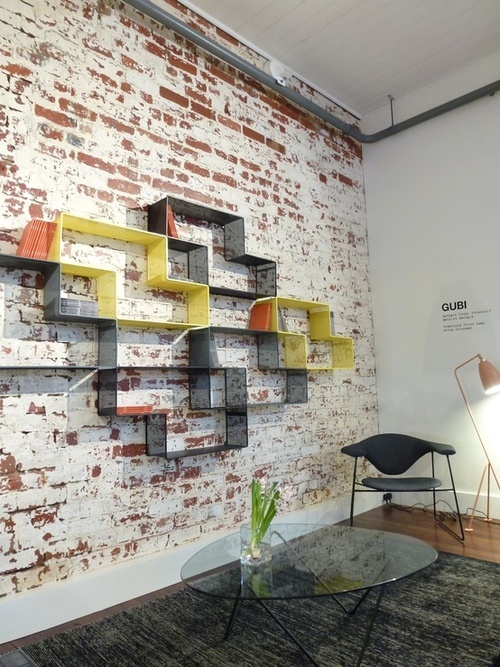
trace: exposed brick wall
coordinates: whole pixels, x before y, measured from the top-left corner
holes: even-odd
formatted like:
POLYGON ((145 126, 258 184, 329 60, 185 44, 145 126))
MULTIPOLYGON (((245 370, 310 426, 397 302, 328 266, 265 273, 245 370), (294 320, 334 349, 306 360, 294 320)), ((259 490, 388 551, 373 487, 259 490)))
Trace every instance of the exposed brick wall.
MULTIPOLYGON (((53 218, 62 211, 123 224, 140 224, 145 206, 169 194, 241 215, 246 222, 248 252, 277 261, 279 294, 331 304, 338 333, 354 336, 356 370, 310 373, 308 404, 250 411, 249 447, 242 451, 168 462, 145 456, 144 424, 141 418, 109 418, 97 416, 95 376, 84 372, 0 372, 0 592, 1 596, 162 549, 235 525, 248 517, 249 485, 252 475, 267 475, 290 485, 286 509, 295 509, 339 495, 350 486, 350 466, 338 451, 341 445, 375 429, 377 418, 362 167, 360 146, 240 73, 115 0, 0 0, 0 252, 14 253, 23 229, 31 217, 53 218)), ((36 274, 2 269, 0 285, 1 361, 44 359, 48 365, 76 355, 91 365, 96 336, 91 327, 59 325, 44 321, 42 281, 36 274)), ((165 8, 261 67, 260 57, 171 0, 165 8)), ((302 93, 326 105, 317 93, 296 82, 302 93)), ((352 121, 341 108, 334 112, 352 121)))

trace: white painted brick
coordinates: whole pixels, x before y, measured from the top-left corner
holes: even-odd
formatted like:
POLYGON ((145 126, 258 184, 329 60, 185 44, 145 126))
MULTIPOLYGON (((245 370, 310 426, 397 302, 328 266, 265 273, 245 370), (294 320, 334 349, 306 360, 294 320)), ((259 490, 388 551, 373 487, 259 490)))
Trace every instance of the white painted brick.
MULTIPOLYGON (((136 226, 145 228, 144 207, 169 193, 188 199, 210 197, 214 207, 233 211, 246 218, 246 251, 278 262, 278 294, 329 303, 334 312, 337 331, 349 335, 355 330, 356 371, 323 372, 309 379, 309 404, 249 410, 249 447, 241 452, 166 462, 144 455, 145 424, 141 419, 103 417, 96 414, 95 374, 26 372, 21 376, 0 372, 0 456, 14 456, 17 471, 6 476, 15 487, 21 475, 24 487, 1 494, 5 509, 26 541, 15 555, 29 570, 16 572, 17 584, 8 576, 0 577, 0 592, 10 594, 192 541, 231 528, 249 517, 249 482, 256 472, 291 483, 293 509, 348 490, 351 468, 338 451, 349 435, 376 429, 377 421, 362 165, 356 146, 340 137, 334 146, 320 126, 306 127, 280 113, 280 120, 259 96, 243 95, 239 78, 234 89, 224 82, 209 84, 206 105, 210 111, 240 125, 239 130, 192 112, 189 89, 206 84, 202 54, 196 74, 172 67, 144 48, 149 38, 122 23, 116 6, 87 20, 81 3, 50 3, 34 0, 16 17, 3 8, 2 38, 15 46, 13 65, 24 69, 20 80, 0 74, 0 89, 7 91, 11 107, 7 135, 0 140, 0 151, 11 167, 0 188, 0 215, 13 234, 0 242, 0 251, 10 252, 24 225, 34 214, 53 218, 60 210, 125 225, 134 210, 136 226), (284 154, 244 135, 240 127, 248 122, 267 139, 283 146, 284 154), (57 508, 57 520, 50 525, 30 524, 48 506, 57 508), (187 101, 185 107, 158 94, 162 85, 187 101), (53 554, 41 567, 33 558, 36 551, 53 554), (20 30, 28 22, 35 41, 20 30), (143 72, 125 64, 127 58, 138 63, 143 72), (352 187, 339 181, 339 175, 352 179, 352 187)), ((34 275, 1 271, 0 312, 2 358, 29 363, 36 359, 51 363, 96 362, 95 335, 90 328, 43 322, 43 292, 34 275)), ((120 363, 187 363, 187 343, 179 331, 177 343, 160 342, 158 331, 127 332, 126 349, 120 350, 120 363)), ((179 221, 180 237, 208 245, 212 279, 246 289, 249 280, 247 268, 228 265, 221 257, 222 231, 179 221)), ((148 317, 164 317, 185 307, 162 298, 154 306, 152 290, 131 280, 119 282, 122 305, 148 317)), ((110 242, 99 252, 74 238, 68 238, 68 252, 86 262, 124 268, 127 244, 110 242)), ((162 406, 172 405, 175 391, 162 377, 154 389, 145 377, 135 393, 122 396, 124 404, 139 397, 162 406)), ((255 349, 243 343, 224 342, 218 356, 223 365, 256 364, 255 349)), ((213 323, 246 325, 249 307, 234 307, 217 299, 213 323)), ((212 437, 213 429, 223 430, 223 412, 191 420, 192 433, 212 437)), ((263 387, 278 391, 281 384, 263 380, 256 372, 248 374, 254 395, 263 387)), ((96 286, 68 279, 65 288, 88 298, 96 286)), ((145 274, 144 248, 133 248, 138 275, 145 274)), ((262 65, 261 57, 242 47, 244 56, 262 65)), ((171 440, 182 448, 187 434, 176 433, 171 440)), ((187 389, 180 387, 180 403, 187 405, 187 389)), ((351 122, 345 110, 333 110, 351 122)), ((316 102, 331 107, 315 93, 316 102)))

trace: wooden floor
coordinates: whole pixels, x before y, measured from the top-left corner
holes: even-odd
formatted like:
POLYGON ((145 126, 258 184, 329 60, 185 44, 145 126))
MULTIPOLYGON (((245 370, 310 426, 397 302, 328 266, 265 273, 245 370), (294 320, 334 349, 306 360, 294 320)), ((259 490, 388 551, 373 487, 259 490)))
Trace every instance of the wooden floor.
MULTIPOLYGON (((492 562, 500 563, 500 521, 486 522, 480 519, 474 519, 472 532, 466 532, 465 542, 460 542, 436 524, 431 513, 419 510, 405 511, 389 504, 380 507, 355 517, 354 526, 407 534, 422 540, 432 545, 439 551, 492 562)), ((54 634, 82 625, 159 597, 167 595, 181 588, 182 583, 130 601, 43 632, 0 645, 0 654, 11 651, 54 634)), ((458 529, 457 521, 448 523, 453 530, 458 529)), ((464 520, 464 527, 468 527, 468 520, 464 520)), ((342 525, 348 525, 346 520, 342 525)))
MULTIPOLYGON (((408 511, 389 505, 383 505, 375 509, 355 517, 353 526, 384 530, 409 535, 425 541, 433 546, 439 551, 492 562, 500 563, 500 521, 485 522, 480 518, 475 518, 472 524, 472 532, 465 531, 465 542, 457 540, 435 522, 431 512, 425 512, 420 509, 415 509, 408 511)), ((458 520, 444 522, 454 531, 459 531, 458 520)), ((464 529, 469 527, 469 519, 464 517, 463 521, 464 529)))

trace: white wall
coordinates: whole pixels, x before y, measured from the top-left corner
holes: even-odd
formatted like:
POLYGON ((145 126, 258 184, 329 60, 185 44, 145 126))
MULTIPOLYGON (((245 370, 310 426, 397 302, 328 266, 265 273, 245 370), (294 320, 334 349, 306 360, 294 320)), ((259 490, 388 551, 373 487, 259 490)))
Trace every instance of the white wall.
MULTIPOLYGON (((249 517, 251 479, 264 477, 287 485, 287 498, 280 510, 295 511, 339 497, 350 488, 352 462, 340 448, 377 428, 372 321, 361 150, 356 141, 326 129, 324 123, 281 103, 278 97, 214 60, 126 4, 92 1, 62 4, 41 0, 34 3, 11 3, 16 10, 1 9, 0 42, 7 45, 4 68, 11 75, 0 80, 6 101, 0 157, 6 166, 0 177, 0 252, 15 255, 24 227, 33 216, 53 221, 61 212, 146 229, 146 206, 169 195, 241 216, 245 221, 246 252, 278 263, 278 295, 328 304, 335 315, 336 333, 354 338, 355 368, 308 373, 308 403, 282 404, 285 376, 258 368, 255 337, 229 335, 218 350, 225 366, 248 368, 249 391, 249 409, 248 448, 203 456, 194 447, 225 442, 224 410, 190 410, 187 375, 133 373, 119 385, 122 404, 152 405, 168 414, 169 448, 190 447, 193 456, 171 460, 145 455, 146 424, 141 418, 98 414, 95 378, 84 369, 56 373, 19 371, 16 366, 46 363, 87 365, 97 362, 94 329, 78 323, 55 324, 44 317, 41 277, 7 269, 0 270, 0 478, 0 596, 6 597, 143 557, 162 556, 164 552, 236 528, 249 517)), ((188 366, 187 340, 153 323, 182 304, 163 289, 147 287, 145 247, 105 243, 106 247, 67 235, 63 245, 68 260, 97 266, 104 262, 117 271, 118 311, 125 321, 132 312, 152 324, 138 329, 121 323, 118 336, 120 365, 145 365, 157 363, 188 366)), ((222 231, 200 221, 178 220, 179 238, 208 247, 210 284, 251 291, 255 279, 250 271, 228 263, 223 256, 222 231)), ((251 300, 211 295, 210 324, 246 327, 251 300)), ((63 289, 81 299, 96 299, 96 282, 64 274, 63 289)), ((214 27, 172 5, 172 11, 211 38, 225 41, 214 27)), ((310 363, 331 363, 330 345, 310 344, 310 363)), ((304 309, 289 313, 290 330, 309 331, 304 309)), ((242 46, 245 59, 265 60, 242 46)), ((182 279, 182 261, 168 268, 182 279)))
MULTIPOLYGON (((486 459, 467 413, 453 373, 455 366, 480 353, 500 368, 499 248, 500 243, 500 94, 480 100, 379 143, 364 146, 364 157, 375 334, 380 430, 406 432, 454 444, 458 452, 453 462, 463 511, 472 505, 486 459), (447 314, 442 310, 442 304, 466 301, 466 308, 447 314)), ((466 366, 461 374, 479 428, 496 470, 500 471, 500 397, 484 397, 474 362, 466 366)), ((500 517, 500 494, 496 484, 492 487, 494 516, 500 517)))

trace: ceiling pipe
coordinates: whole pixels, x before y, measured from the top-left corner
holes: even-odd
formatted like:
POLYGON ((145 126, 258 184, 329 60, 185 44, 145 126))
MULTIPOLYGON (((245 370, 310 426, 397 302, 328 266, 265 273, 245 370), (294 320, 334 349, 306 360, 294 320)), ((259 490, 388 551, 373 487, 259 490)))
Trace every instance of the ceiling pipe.
POLYGON ((496 81, 415 116, 399 123, 393 124, 385 129, 372 134, 366 134, 362 132, 353 124, 349 124, 298 93, 292 89, 277 82, 273 77, 192 28, 164 10, 148 0, 125 0, 125 2, 163 26, 169 28, 206 51, 251 77, 322 120, 360 143, 374 143, 389 137, 486 96, 491 96, 500 89, 500 80, 496 81))

